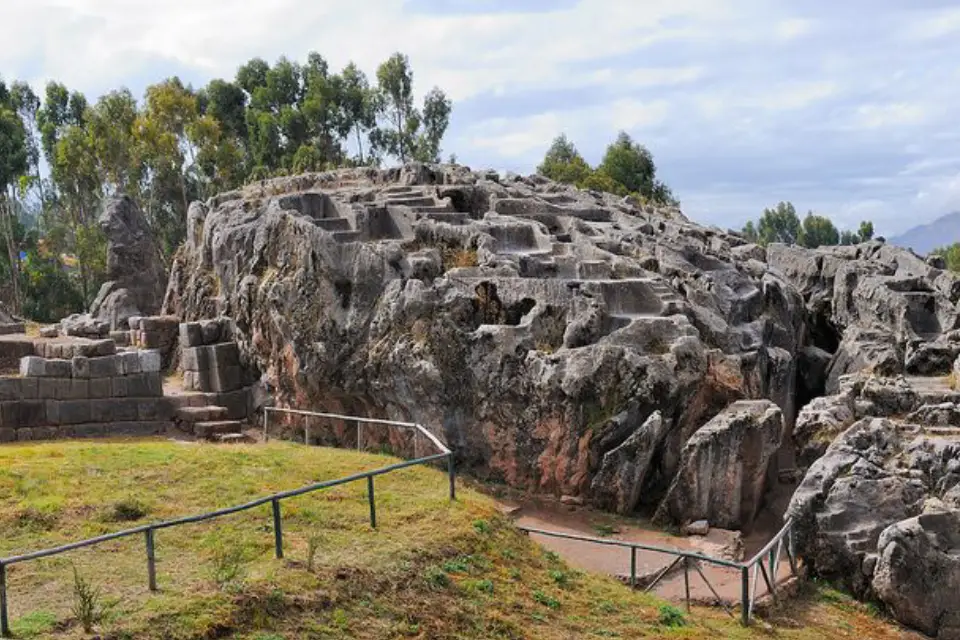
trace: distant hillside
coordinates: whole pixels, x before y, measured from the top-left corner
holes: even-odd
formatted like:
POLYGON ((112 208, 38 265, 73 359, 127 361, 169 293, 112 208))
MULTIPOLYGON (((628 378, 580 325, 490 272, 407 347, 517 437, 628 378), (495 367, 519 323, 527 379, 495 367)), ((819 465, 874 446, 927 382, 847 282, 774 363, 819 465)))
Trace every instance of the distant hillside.
POLYGON ((955 242, 960 242, 960 212, 953 212, 939 218, 928 224, 915 227, 896 237, 887 239, 890 244, 912 249, 919 254, 924 255, 936 248, 949 245, 955 242))

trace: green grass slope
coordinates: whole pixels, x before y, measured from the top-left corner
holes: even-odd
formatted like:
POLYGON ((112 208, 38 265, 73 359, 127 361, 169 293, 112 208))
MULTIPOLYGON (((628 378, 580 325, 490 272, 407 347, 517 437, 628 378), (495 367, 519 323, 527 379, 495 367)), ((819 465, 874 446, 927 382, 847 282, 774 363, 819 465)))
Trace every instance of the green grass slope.
MULTIPOLYGON (((370 528, 365 482, 345 485, 283 502, 285 559, 275 560, 270 506, 210 522, 160 531, 156 534, 159 593, 148 592, 144 540, 140 536, 9 568, 8 581, 13 630, 19 638, 189 639, 222 638, 265 640, 328 638, 617 638, 674 637, 894 638, 903 636, 858 605, 816 592, 799 600, 769 623, 744 630, 719 610, 699 609, 685 615, 652 596, 632 592, 611 578, 578 573, 513 529, 486 496, 462 487, 455 503, 448 501, 446 474, 440 469, 414 467, 376 478, 378 529, 370 528), (84 633, 74 577, 78 576, 99 594, 90 599, 97 615, 92 633, 84 633)), ((239 504, 275 492, 384 466, 396 461, 385 456, 280 443, 231 447, 155 440, 0 446, 0 558, 157 521, 239 504)))

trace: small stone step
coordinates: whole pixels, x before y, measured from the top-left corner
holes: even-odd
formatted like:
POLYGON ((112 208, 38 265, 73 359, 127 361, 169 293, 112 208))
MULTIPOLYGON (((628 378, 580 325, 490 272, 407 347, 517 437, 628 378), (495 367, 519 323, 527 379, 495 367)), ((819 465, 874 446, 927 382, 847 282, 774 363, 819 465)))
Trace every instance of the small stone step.
POLYGON ((349 221, 347 218, 338 217, 336 218, 313 219, 315 226, 328 231, 348 231, 352 229, 349 221))
POLYGON ((243 433, 230 433, 226 434, 217 434, 214 438, 215 441, 223 444, 238 444, 251 443, 255 442, 253 438, 243 433))
POLYGON ((396 185, 385 188, 382 192, 389 195, 396 194, 408 194, 414 191, 414 188, 410 186, 399 185, 396 185))
POLYGON ((467 223, 470 219, 469 215, 465 213, 451 212, 438 212, 436 213, 427 213, 422 217, 433 221, 456 225, 461 225, 467 223))
POLYGON ((223 420, 221 421, 211 421, 199 422, 194 425, 194 435, 200 438, 208 439, 212 439, 219 435, 240 433, 242 430, 242 425, 240 421, 223 420))
POLYGON ((187 406, 177 409, 175 415, 177 421, 190 424, 194 424, 202 422, 212 422, 227 419, 228 411, 226 407, 208 405, 210 406, 187 406))
POLYGON ((414 196, 412 195, 408 197, 392 197, 388 198, 388 204, 394 205, 414 207, 431 207, 438 206, 435 198, 428 196, 414 196))
MULTIPOLYGON (((413 207, 415 212, 423 214, 442 213, 457 213, 446 204, 438 204, 440 205, 422 206, 413 207)), ((459 214, 463 216, 467 214, 459 214)))
POLYGON ((362 233, 358 231, 334 231, 332 235, 337 242, 342 244, 361 241, 362 233))

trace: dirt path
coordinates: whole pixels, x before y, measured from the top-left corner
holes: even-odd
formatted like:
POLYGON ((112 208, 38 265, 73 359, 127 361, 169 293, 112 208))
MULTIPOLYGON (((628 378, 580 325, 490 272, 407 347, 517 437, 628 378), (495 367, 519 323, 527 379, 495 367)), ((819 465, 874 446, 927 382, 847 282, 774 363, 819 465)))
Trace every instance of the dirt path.
MULTIPOLYGON (((770 539, 770 535, 760 530, 741 542, 738 534, 713 528, 706 537, 677 536, 661 531, 642 521, 617 519, 614 526, 610 516, 585 509, 570 510, 563 507, 541 503, 506 503, 503 508, 510 511, 519 527, 613 540, 632 542, 697 552, 714 557, 737 561, 751 557, 770 539)), ((609 574, 627 582, 630 575, 631 554, 629 549, 532 534, 531 538, 559 555, 572 566, 584 570, 609 574)), ((741 571, 700 561, 700 571, 727 606, 741 602, 741 571)), ((652 551, 637 550, 637 576, 642 585, 675 561, 675 556, 652 551)), ((661 596, 679 602, 684 600, 686 589, 683 567, 679 564, 654 590, 661 596)), ((716 603, 716 597, 692 564, 688 570, 690 596, 693 601, 708 604, 716 603)), ((777 571, 777 582, 782 583, 791 576, 790 566, 784 550, 777 571)), ((768 590, 761 575, 755 592, 758 598, 767 595, 768 590)), ((751 589, 755 574, 750 571, 751 589)))

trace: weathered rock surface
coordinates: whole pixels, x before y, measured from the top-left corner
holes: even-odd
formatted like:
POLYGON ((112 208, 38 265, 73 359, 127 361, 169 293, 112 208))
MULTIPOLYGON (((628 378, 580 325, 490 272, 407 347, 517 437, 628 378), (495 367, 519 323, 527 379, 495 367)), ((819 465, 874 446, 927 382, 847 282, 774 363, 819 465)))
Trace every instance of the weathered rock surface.
MULTIPOLYGON (((797 410, 850 373, 869 366, 876 374, 939 370, 950 353, 960 282, 908 252, 879 243, 815 250, 749 244, 737 234, 690 223, 681 213, 553 183, 539 176, 519 177, 446 166, 410 165, 392 170, 356 169, 267 181, 190 206, 187 241, 174 262, 163 311, 188 320, 232 316, 242 360, 262 372, 280 404, 415 420, 438 430, 472 471, 520 487, 584 498, 616 510, 657 509, 682 468, 682 451, 692 435, 734 401, 768 398, 782 410, 783 438, 791 443, 797 410), (658 412, 660 427, 648 424, 658 412)), ((758 507, 763 482, 750 489, 749 512, 758 507)), ((778 463, 765 447, 754 458, 758 465, 778 463)), ((850 415, 832 413, 837 431, 850 415)), ((750 478, 765 476, 751 467, 750 478)))
POLYGON ((686 522, 705 520, 718 527, 732 529, 749 529, 761 505, 769 462, 780 446, 783 433, 783 412, 769 400, 735 402, 692 435, 682 450, 679 469, 656 515, 657 520, 686 522))
MULTIPOLYGON (((131 317, 156 315, 162 305, 167 283, 166 274, 155 239, 143 213, 132 199, 124 196, 107 201, 98 223, 108 239, 107 256, 107 269, 108 281, 103 284, 90 309, 89 320, 73 318, 72 325, 76 327, 72 335, 82 335, 82 331, 92 332, 99 331, 104 323, 113 331, 129 330, 128 321, 131 317)), ((70 325, 65 323, 64 328, 70 335, 70 325)))
POLYGON ((878 545, 878 558, 872 584, 880 598, 887 604, 898 619, 940 640, 960 640, 960 515, 960 511, 934 510, 890 526, 880 534, 878 545))

